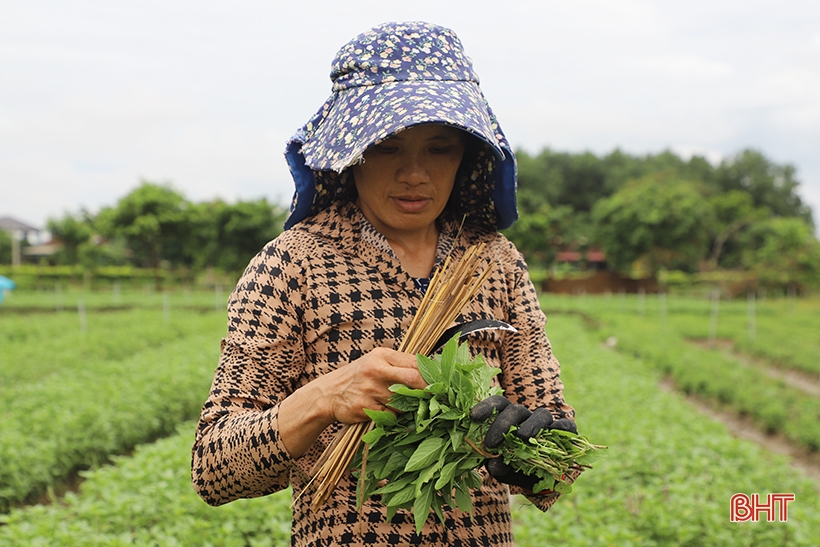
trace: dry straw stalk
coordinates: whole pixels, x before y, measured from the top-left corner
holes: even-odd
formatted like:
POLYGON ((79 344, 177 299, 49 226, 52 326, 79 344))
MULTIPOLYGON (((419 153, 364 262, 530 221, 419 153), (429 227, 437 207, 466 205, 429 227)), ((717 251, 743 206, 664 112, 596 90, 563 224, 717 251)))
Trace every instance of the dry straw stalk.
MULTIPOLYGON (((436 271, 413 319, 399 347, 399 351, 414 354, 428 354, 442 335, 455 320, 461 311, 472 299, 492 272, 482 255, 485 245, 481 243, 469 247, 461 259, 454 262, 449 255, 436 271)), ((373 426, 372 421, 346 425, 339 432, 314 466, 313 476, 305 491, 315 482, 316 490, 311 505, 314 510, 324 504, 329 498, 353 459, 361 443, 361 439, 373 426)))

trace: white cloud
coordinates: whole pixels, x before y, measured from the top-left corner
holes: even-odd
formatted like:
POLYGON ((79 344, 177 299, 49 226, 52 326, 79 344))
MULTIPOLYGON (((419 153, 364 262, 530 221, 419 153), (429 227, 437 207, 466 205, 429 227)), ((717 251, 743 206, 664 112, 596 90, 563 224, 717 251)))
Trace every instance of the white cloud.
POLYGON ((637 154, 672 149, 681 154, 702 154, 714 161, 747 146, 757 147, 777 162, 797 164, 805 198, 820 216, 820 79, 820 4, 812 0, 691 1, 681 4, 645 0, 564 2, 537 0, 439 2, 430 0, 394 5, 374 0, 332 4, 311 0, 294 3, 163 2, 153 0, 132 4, 79 0, 69 3, 33 0, 7 7, 0 24, 0 214, 24 214, 35 224, 66 210, 109 205, 136 185, 140 177, 172 181, 192 199, 260 197, 289 201, 292 185, 281 153, 287 137, 319 107, 329 93, 328 66, 338 47, 370 25, 394 19, 422 19, 450 26, 459 33, 482 78, 482 86, 512 143, 534 152, 546 145, 558 149, 606 152, 618 147, 637 154))

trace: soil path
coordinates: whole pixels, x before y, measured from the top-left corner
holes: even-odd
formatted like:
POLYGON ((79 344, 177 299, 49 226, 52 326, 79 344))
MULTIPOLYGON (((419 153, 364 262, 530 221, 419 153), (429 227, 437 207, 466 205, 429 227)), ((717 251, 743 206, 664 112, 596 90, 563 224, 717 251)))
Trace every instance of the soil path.
POLYGON ((786 384, 805 393, 820 398, 820 374, 811 374, 801 370, 774 365, 768 361, 736 350, 732 340, 717 340, 713 346, 707 341, 690 339, 689 341, 705 349, 719 349, 743 366, 755 368, 764 372, 773 379, 780 380, 786 384))
MULTIPOLYGON (((747 418, 742 417, 737 413, 718 408, 715 404, 694 395, 684 395, 675 385, 671 378, 666 378, 661 383, 661 388, 679 394, 684 397, 699 411, 705 415, 719 420, 726 425, 731 434, 737 437, 752 441, 775 453, 787 456, 793 466, 815 481, 820 489, 820 451, 813 452, 787 439, 782 434, 768 434, 747 418)), ((763 370, 771 377, 815 397, 820 397, 820 376, 793 369, 775 366, 771 362, 736 351, 734 343, 729 340, 717 340, 714 345, 703 339, 689 339, 690 342, 709 349, 719 348, 726 352, 743 366, 753 367, 763 370)), ((617 338, 613 336, 603 343, 607 348, 617 350, 617 338)), ((593 323, 593 318, 583 315, 588 322, 593 323)))
MULTIPOLYGON (((787 456, 793 466, 818 483, 820 490, 820 452, 813 452, 789 440, 781 434, 770 434, 763 431, 750 419, 741 416, 737 413, 720 408, 712 402, 695 395, 685 395, 668 376, 661 381, 660 387, 665 390, 679 394, 692 404, 698 411, 725 424, 732 435, 754 442, 775 453, 787 456)), ((803 372, 774 366, 764 360, 735 352, 732 341, 718 341, 717 346, 724 350, 744 366, 755 367, 766 371, 768 375, 810 395, 820 397, 820 380, 816 377, 803 372)), ((617 339, 613 336, 603 344, 610 349, 617 350, 617 339)), ((705 340, 689 340, 709 350, 715 348, 705 340)))
MULTIPOLYGON (((739 416, 735 413, 716 408, 712 403, 693 395, 685 395, 686 399, 700 412, 723 422, 734 436, 752 441, 775 453, 788 456, 792 465, 817 482, 820 488, 820 453, 812 452, 790 441, 780 434, 769 434, 763 431, 750 420, 739 416)), ((661 383, 661 387, 665 390, 682 394, 676 387, 671 379, 666 378, 661 383)))
MULTIPOLYGON (((726 410, 713 403, 695 395, 685 395, 686 399, 702 413, 722 421, 733 435, 756 443, 775 453, 788 456, 793 466, 799 469, 820 484, 820 452, 813 452, 789 440, 781 434, 769 434, 762 430, 750 419, 739 416, 736 412, 726 410)), ((783 382, 792 387, 812 396, 820 397, 820 378, 802 371, 775 366, 771 362, 736 351, 731 341, 719 340, 713 345, 703 340, 689 340, 702 347, 712 349, 719 348, 743 366, 756 368, 763 371, 772 378, 783 382)), ((660 383, 663 389, 680 393, 671 378, 666 378, 660 383)))

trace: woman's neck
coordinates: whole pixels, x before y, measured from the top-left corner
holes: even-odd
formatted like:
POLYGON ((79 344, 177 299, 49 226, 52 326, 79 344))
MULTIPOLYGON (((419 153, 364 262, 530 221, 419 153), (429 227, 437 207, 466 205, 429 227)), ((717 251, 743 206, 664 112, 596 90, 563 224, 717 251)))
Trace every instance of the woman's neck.
POLYGON ((399 237, 393 236, 385 236, 388 243, 399 260, 404 270, 408 272, 412 277, 423 278, 429 277, 435 263, 439 232, 434 225, 431 230, 423 234, 403 234, 399 237))

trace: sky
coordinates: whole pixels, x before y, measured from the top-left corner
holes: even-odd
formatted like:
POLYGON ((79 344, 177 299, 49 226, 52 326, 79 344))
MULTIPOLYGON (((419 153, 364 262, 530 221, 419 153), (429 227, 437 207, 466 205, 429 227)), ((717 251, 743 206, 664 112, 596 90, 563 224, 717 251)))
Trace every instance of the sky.
POLYGON ((698 153, 717 163, 749 147, 759 150, 772 161, 796 166, 800 195, 820 222, 820 3, 815 0, 727 0, 647 1, 641 0, 415 1, 212 1, 0 0, 0 213, 43 229, 48 219, 113 205, 142 182, 169 183, 191 201, 267 199, 287 205, 293 186, 282 154, 288 137, 308 120, 330 95, 330 63, 339 47, 375 24, 393 20, 425 20, 455 29, 481 78, 481 87, 513 147, 535 153, 546 147, 557 151, 607 153, 617 149, 639 155, 671 150, 685 157, 698 153))

